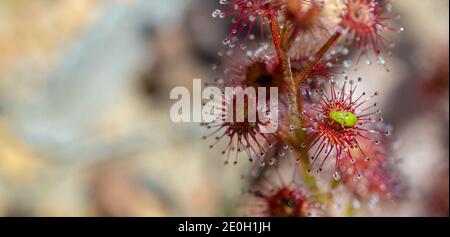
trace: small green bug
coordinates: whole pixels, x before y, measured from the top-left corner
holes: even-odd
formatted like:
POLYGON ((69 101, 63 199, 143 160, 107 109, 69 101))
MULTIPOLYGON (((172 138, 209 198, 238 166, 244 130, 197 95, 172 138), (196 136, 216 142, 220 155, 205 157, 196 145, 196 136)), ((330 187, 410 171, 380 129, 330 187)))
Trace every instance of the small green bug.
POLYGON ((350 112, 342 111, 336 111, 334 110, 330 112, 329 117, 336 122, 346 127, 352 127, 356 125, 358 121, 358 119, 356 115, 350 112))

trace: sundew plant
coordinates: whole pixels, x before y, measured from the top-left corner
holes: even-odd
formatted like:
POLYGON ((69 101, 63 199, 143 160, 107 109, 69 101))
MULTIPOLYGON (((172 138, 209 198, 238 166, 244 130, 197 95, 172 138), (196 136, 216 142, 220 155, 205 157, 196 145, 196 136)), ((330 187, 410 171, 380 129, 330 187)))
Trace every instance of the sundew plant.
MULTIPOLYGON (((219 51, 222 61, 212 66, 220 76, 216 79, 217 87, 222 88, 229 86, 245 88, 276 87, 279 93, 277 110, 280 124, 274 133, 267 134, 262 132, 263 122, 231 122, 219 117, 214 122, 201 124, 211 131, 203 138, 210 143, 210 149, 216 149, 224 155, 225 163, 238 165, 244 159, 252 163, 245 194, 238 204, 241 214, 245 216, 333 216, 336 205, 343 206, 345 215, 352 216, 357 209, 375 210, 380 201, 394 206, 401 193, 400 183, 390 153, 392 146, 390 126, 384 121, 375 99, 383 93, 375 89, 367 92, 360 89, 363 77, 351 78, 347 72, 358 69, 359 64, 371 65, 378 70, 389 70, 388 60, 394 43, 388 37, 404 30, 397 21, 400 17, 394 13, 391 1, 365 0, 220 0, 221 7, 212 12, 212 18, 230 21, 230 29, 223 41, 223 50, 219 51)), ((245 107, 254 105, 247 101, 260 99, 246 96, 245 107)), ((235 99, 232 95, 227 101, 233 104, 235 99)))

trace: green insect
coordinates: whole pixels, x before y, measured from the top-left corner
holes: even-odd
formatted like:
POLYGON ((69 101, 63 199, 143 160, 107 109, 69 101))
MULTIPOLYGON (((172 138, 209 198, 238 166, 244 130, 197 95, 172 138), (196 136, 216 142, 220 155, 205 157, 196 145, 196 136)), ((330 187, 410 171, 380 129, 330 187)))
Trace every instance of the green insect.
POLYGON ((350 112, 344 111, 331 111, 329 115, 330 118, 336 122, 346 127, 351 127, 355 126, 358 122, 358 119, 356 115, 350 112))

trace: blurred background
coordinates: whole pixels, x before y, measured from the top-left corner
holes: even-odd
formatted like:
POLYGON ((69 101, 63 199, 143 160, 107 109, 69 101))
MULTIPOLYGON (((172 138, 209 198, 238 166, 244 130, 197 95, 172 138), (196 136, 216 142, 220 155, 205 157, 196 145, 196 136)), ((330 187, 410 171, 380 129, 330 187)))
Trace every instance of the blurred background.
MULTIPOLYGON (((217 52, 223 48, 222 41, 229 30, 228 20, 213 19, 210 13, 219 6, 217 0, 0 0, 0 216, 224 216, 236 215, 236 204, 244 183, 239 179, 248 162, 241 162, 238 167, 224 166, 220 151, 208 149, 208 144, 200 138, 207 132, 197 124, 173 124, 169 118, 170 90, 176 86, 192 87, 193 77, 212 82, 214 75, 210 65, 218 61, 217 52)), ((395 207, 379 211, 376 215, 389 216, 448 216, 449 148, 448 40, 449 12, 448 0, 413 1, 395 0, 393 9, 402 16, 398 23, 406 29, 402 34, 393 36, 396 46, 393 56, 387 59, 390 72, 379 66, 362 66, 352 75, 365 77, 364 84, 370 91, 378 90, 382 93, 379 99, 385 121, 394 126, 395 156, 407 194, 395 207)))

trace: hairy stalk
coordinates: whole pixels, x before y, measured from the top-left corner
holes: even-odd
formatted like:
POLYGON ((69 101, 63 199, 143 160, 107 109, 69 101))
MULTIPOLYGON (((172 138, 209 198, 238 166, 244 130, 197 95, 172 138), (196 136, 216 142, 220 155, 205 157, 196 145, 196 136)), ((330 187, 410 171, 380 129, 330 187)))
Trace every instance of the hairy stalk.
MULTIPOLYGON (((282 34, 278 21, 274 16, 270 21, 270 25, 273 42, 277 55, 278 60, 282 65, 284 81, 288 84, 290 92, 289 95, 289 108, 290 114, 289 118, 290 124, 294 125, 295 138, 293 139, 289 136, 285 136, 287 137, 286 141, 293 147, 296 153, 300 154, 304 153, 301 147, 301 143, 306 135, 304 131, 300 129, 301 127, 301 115, 300 117, 301 110, 298 110, 299 107, 298 102, 299 97, 297 92, 298 88, 293 76, 290 60, 288 55, 289 45, 289 31, 286 26, 282 34)), ((306 186, 313 190, 317 190, 316 182, 313 176, 308 175, 307 171, 309 164, 309 159, 304 165, 300 165, 300 170, 306 186)))
POLYGON ((270 18, 270 29, 274 46, 276 51, 277 57, 277 58, 280 63, 284 61, 283 60, 281 45, 281 32, 277 17, 272 15, 270 18))
POLYGON ((270 22, 270 26, 272 35, 273 42, 277 55, 277 57, 282 66, 283 72, 283 77, 284 81, 288 84, 289 88, 289 103, 290 119, 293 124, 298 128, 299 126, 298 121, 300 116, 297 110, 296 111, 297 105, 297 89, 291 68, 291 64, 290 59, 288 56, 287 51, 288 50, 285 46, 286 41, 284 39, 289 35, 286 27, 282 34, 280 27, 277 17, 272 17, 270 22))

